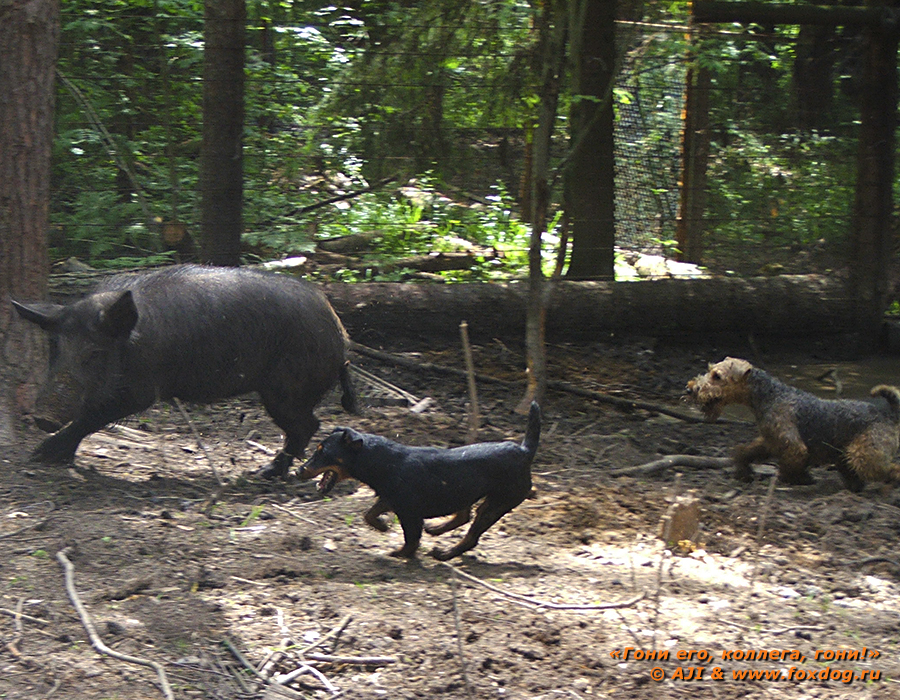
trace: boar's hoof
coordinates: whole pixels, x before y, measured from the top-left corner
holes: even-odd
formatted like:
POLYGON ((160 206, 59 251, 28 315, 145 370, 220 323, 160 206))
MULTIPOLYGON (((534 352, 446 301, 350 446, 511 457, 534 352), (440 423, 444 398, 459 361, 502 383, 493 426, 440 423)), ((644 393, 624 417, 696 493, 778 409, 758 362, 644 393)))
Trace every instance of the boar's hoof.
POLYGON ((68 443, 64 444, 53 438, 57 436, 53 436, 41 442, 31 455, 30 461, 48 465, 70 465, 74 463, 75 455, 75 448, 68 443))
POLYGON ((260 469, 255 473, 257 477, 269 480, 285 477, 293 460, 292 456, 282 451, 277 453, 275 457, 271 463, 260 469))

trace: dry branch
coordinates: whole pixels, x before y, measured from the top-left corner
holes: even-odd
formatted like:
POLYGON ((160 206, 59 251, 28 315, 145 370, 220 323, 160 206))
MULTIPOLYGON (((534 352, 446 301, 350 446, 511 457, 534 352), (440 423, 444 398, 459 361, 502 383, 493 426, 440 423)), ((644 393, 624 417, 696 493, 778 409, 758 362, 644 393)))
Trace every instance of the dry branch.
POLYGON ((440 562, 460 576, 470 581, 515 601, 553 610, 602 610, 629 607, 642 600, 645 596, 644 591, 632 598, 625 601, 595 605, 569 604, 559 604, 540 600, 527 596, 505 591, 461 570, 446 562, 440 562))
MULTIPOLYGON (((684 421, 698 423, 704 421, 702 417, 674 410, 664 405, 650 402, 632 400, 613 396, 600 392, 575 386, 567 382, 551 379, 547 384, 548 388, 581 396, 625 410, 641 409, 674 417, 684 421)), ((469 374, 464 370, 428 362, 422 362, 371 348, 352 341, 349 349, 362 355, 381 361, 422 372, 435 372, 468 380, 469 374)), ((474 377, 478 382, 498 384, 511 387, 521 383, 481 374, 475 372, 474 377)))
POLYGON ((277 693, 293 699, 302 700, 304 696, 288 688, 286 688, 271 681, 261 674, 246 658, 229 639, 225 638, 222 642, 239 663, 265 684, 267 688, 277 693))
POLYGON ((330 639, 340 636, 351 621, 352 620, 352 616, 348 614, 328 633, 309 645, 299 650, 298 653, 300 656, 304 656, 313 649, 320 646, 330 639))
POLYGON ((15 611, 4 608, 0 608, 0 614, 6 615, 15 619, 16 618, 37 624, 44 625, 50 625, 48 621, 33 617, 23 613, 20 611, 15 611))
POLYGON ((615 469, 607 472, 608 476, 631 476, 635 475, 648 476, 657 474, 674 467, 684 467, 700 469, 716 469, 729 467, 732 463, 731 458, 712 457, 692 455, 668 455, 668 456, 640 465, 615 469))
POLYGON ((308 654, 304 657, 308 660, 331 663, 354 665, 385 665, 398 662, 395 657, 379 656, 342 656, 322 654, 308 654))
POLYGON ((163 694, 169 700, 175 700, 164 669, 159 663, 121 653, 110 648, 101 640, 88 613, 81 600, 74 583, 74 566, 68 558, 66 552, 68 548, 58 551, 56 557, 64 569, 65 581, 65 586, 70 599, 90 639, 92 646, 99 652, 119 660, 138 665, 153 668, 157 673, 163 694))

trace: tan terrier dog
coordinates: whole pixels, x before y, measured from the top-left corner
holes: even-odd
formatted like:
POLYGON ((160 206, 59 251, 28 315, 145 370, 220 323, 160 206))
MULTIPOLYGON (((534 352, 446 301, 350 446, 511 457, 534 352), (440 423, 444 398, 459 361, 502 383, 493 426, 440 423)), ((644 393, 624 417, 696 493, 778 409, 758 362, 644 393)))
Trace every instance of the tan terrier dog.
POLYGON ((723 361, 709 366, 708 372, 689 381, 686 388, 688 398, 699 406, 710 422, 716 420, 727 404, 747 405, 753 412, 760 435, 754 441, 737 447, 733 454, 738 479, 748 481, 753 478, 752 463, 771 458, 777 459, 779 479, 790 484, 813 484, 809 467, 834 464, 851 491, 861 491, 865 482, 878 480, 893 481, 900 479, 900 468, 892 462, 900 441, 900 391, 893 386, 877 385, 870 393, 885 399, 888 407, 882 408, 868 401, 848 400, 826 400, 787 385, 742 359, 727 357, 723 361))

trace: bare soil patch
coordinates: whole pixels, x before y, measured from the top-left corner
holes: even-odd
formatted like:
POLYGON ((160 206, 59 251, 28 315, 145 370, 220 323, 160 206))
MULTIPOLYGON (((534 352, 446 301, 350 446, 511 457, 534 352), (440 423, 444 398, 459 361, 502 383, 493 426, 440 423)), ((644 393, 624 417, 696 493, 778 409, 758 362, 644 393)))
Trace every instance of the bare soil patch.
MULTIPOLYGON (((102 656, 91 645, 67 595, 56 553, 65 548, 74 565, 77 589, 108 647, 164 664, 176 698, 533 698, 676 698, 688 694, 720 698, 900 698, 899 494, 875 485, 856 495, 844 490, 835 471, 817 470, 815 486, 775 489, 759 534, 772 468, 761 467, 759 480, 745 487, 720 470, 684 470, 679 480, 671 470, 650 478, 612 477, 610 471, 674 454, 727 455, 731 446, 754 435, 754 426, 740 422, 701 424, 646 410, 627 411, 555 391, 546 404, 542 441, 533 471, 538 493, 488 531, 477 549, 450 564, 494 588, 480 585, 428 557, 427 535, 418 561, 404 562, 385 556, 403 541, 397 524, 386 535, 367 528, 361 516, 374 500, 368 488, 343 482, 324 500, 311 482, 261 483, 246 476, 266 463, 281 437, 258 403, 250 397, 211 407, 189 407, 192 420, 228 486, 209 514, 202 507, 216 482, 206 456, 176 409, 163 405, 84 441, 74 469, 52 469, 26 462, 38 434, 1 453, 0 488, 0 698, 161 698, 154 671, 102 656), (677 491, 700 499, 700 532, 695 541, 671 553, 658 538, 659 522, 677 491), (806 674, 850 671, 853 677, 773 680, 735 680, 734 671, 779 670, 786 676, 792 666, 806 674), (268 678, 310 666, 280 693, 242 667, 226 640, 268 678), (805 659, 752 660, 734 650, 791 650, 805 659), (668 661, 615 657, 612 651, 670 652, 668 661), (643 593, 642 599, 619 609, 562 609, 628 601, 643 593), (706 650, 710 659, 676 660, 678 650, 706 650), (696 667, 704 667, 702 680, 678 680, 696 667), (344 657, 322 662, 314 654, 344 657), (313 647, 336 628, 343 631, 313 647)), ((686 348, 618 337, 602 344, 551 347, 553 376, 586 388, 678 409, 684 383, 712 361, 747 348, 686 348)), ((435 404, 420 416, 399 407, 374 407, 358 418, 341 413, 335 398, 320 409, 321 438, 336 425, 348 425, 413 444, 455 445, 466 436, 465 381, 354 358, 365 369, 435 404)), ((481 385, 482 439, 521 438, 525 419, 511 413, 521 388, 481 385)), ((514 380, 524 363, 520 348, 496 342, 474 348, 477 371, 514 380)), ((457 348, 385 347, 438 364, 464 366, 457 348)))

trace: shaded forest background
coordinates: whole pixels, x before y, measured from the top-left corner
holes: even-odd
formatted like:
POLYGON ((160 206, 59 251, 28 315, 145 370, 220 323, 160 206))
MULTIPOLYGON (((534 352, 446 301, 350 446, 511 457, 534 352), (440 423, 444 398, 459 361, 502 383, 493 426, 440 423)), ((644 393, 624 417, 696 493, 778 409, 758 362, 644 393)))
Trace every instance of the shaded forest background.
MULTIPOLYGON (((365 263, 321 265, 320 273, 342 280, 410 278, 402 259, 437 252, 469 252, 471 265, 426 273, 447 280, 510 278, 526 271, 530 204, 526 178, 540 102, 544 4, 519 2, 363 3, 256 2, 247 4, 242 256, 246 262, 307 255, 339 236, 353 235, 365 263)), ((688 46, 688 3, 620 2, 616 27, 617 77, 611 91, 615 131, 615 224, 617 277, 633 275, 639 253, 674 255, 685 73, 692 64, 710 70, 710 149, 703 263, 715 271, 745 274, 842 270, 847 253, 859 122, 860 34, 858 28, 790 26, 724 25, 705 28, 688 46)), ((53 260, 76 257, 94 266, 132 266, 190 257, 200 224, 199 179, 204 8, 197 2, 71 2, 63 6, 50 242, 53 260)), ((580 98, 563 72, 551 159, 551 207, 544 242, 548 272, 552 269, 563 230, 561 179, 570 150, 569 114, 580 98)))

